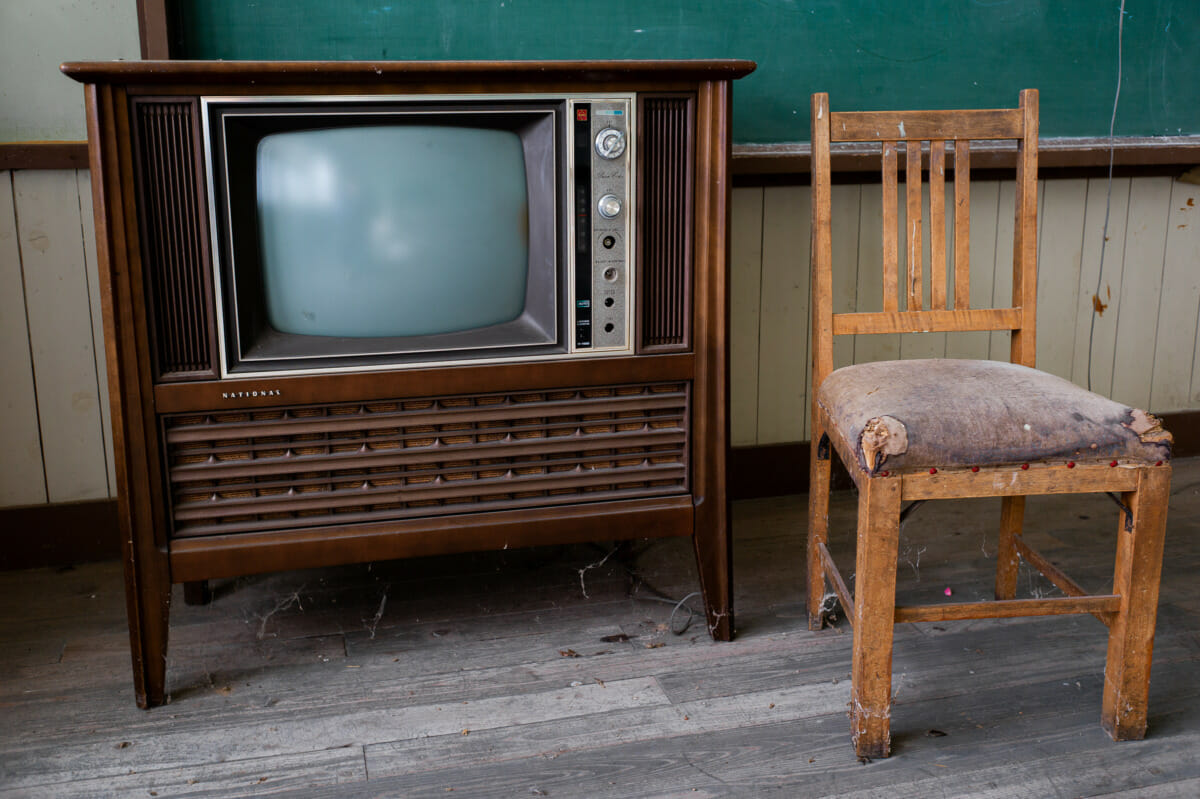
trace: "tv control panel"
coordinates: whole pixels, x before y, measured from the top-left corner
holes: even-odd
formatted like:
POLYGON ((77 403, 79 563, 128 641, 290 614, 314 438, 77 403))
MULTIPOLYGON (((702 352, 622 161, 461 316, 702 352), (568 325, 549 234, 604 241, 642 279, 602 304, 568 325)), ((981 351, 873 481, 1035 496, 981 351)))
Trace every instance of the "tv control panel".
POLYGON ((633 142, 630 136, 633 102, 629 98, 573 99, 569 104, 572 158, 573 225, 572 351, 628 351, 631 347, 630 326, 631 288, 634 284, 630 271, 633 229, 632 184, 633 142))

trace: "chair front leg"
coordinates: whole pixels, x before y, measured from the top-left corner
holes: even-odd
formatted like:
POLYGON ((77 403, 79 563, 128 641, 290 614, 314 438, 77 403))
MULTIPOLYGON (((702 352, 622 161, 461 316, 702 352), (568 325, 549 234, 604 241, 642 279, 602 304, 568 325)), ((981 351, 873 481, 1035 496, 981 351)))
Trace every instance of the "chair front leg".
POLYGON ((821 453, 823 432, 815 428, 810 447, 810 473, 807 550, 807 603, 808 625, 810 630, 820 629, 824 624, 823 606, 826 583, 818 546, 828 542, 828 514, 830 495, 831 462, 827 443, 823 444, 825 451, 821 453))
POLYGON ((860 487, 858 511, 851 705, 851 732, 857 755, 861 758, 887 757, 890 749, 890 727, 892 652, 901 494, 901 479, 893 477, 864 479, 860 487))
POLYGON ((1169 465, 1142 468, 1136 491, 1123 494, 1123 501, 1133 514, 1132 531, 1125 531, 1125 512, 1121 511, 1113 590, 1121 599, 1120 608, 1110 628, 1108 644, 1102 712, 1102 725, 1114 740, 1136 740, 1144 737, 1147 717, 1147 704, 1163 551, 1171 469, 1169 465))

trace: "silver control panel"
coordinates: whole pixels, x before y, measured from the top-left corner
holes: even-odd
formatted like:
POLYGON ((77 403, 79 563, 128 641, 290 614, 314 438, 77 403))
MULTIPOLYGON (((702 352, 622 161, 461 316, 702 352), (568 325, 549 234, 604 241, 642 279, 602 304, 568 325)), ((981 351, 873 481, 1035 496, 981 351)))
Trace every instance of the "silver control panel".
POLYGON ((573 313, 572 351, 628 351, 632 345, 630 336, 633 280, 630 271, 633 229, 633 149, 630 135, 633 104, 631 98, 572 99, 569 110, 572 127, 574 214, 573 313))

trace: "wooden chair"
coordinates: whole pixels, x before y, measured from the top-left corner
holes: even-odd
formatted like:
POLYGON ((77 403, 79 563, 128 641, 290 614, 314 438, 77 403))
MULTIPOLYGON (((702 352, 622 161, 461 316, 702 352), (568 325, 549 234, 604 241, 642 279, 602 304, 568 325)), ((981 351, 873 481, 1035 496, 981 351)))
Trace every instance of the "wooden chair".
POLYGON ((812 217, 813 393, 807 601, 810 630, 822 627, 827 577, 853 626, 851 729, 859 757, 883 757, 889 753, 893 624, 900 623, 1089 612, 1109 627, 1101 724, 1115 740, 1143 738, 1170 475, 1170 435, 1150 416, 1033 369, 1035 358, 1038 93, 1024 90, 1017 109, 831 113, 826 93, 812 96, 812 217), (936 498, 1002 496, 995 600, 905 607, 895 605, 899 524, 906 505, 936 498), (883 311, 834 314, 832 296, 830 142, 881 142, 883 201, 883 311), (971 140, 1017 140, 1012 308, 969 308, 969 161, 971 140), (1108 492, 1121 508, 1114 579, 1110 593, 1091 596, 1021 538, 1026 495, 1108 492), (984 330, 1011 330, 1011 362, 957 360, 885 361, 833 369, 832 338, 838 335, 984 330), (831 443, 859 488, 855 590, 852 596, 827 549, 831 443), (1015 599, 1019 559, 1040 570, 1065 595, 1046 598, 1015 599), (922 172, 928 173, 930 222, 930 308, 923 307, 922 172), (898 155, 905 157, 906 275, 898 275, 898 155), (952 150, 954 208, 945 208, 946 159, 952 150), (946 224, 953 225, 952 292, 948 289, 946 224))

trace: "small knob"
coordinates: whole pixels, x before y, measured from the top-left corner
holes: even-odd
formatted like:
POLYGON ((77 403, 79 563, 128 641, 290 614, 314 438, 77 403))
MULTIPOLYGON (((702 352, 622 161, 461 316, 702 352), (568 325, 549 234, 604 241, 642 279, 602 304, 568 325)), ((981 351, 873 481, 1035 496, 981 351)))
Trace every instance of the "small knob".
POLYGON ((626 146, 626 137, 623 131, 613 128, 605 128, 596 135, 595 146, 597 153, 603 158, 610 160, 616 159, 624 153, 626 146))
POLYGON ((615 218, 621 212, 622 206, 621 200, 616 196, 612 194, 606 194, 599 199, 597 209, 600 215, 607 219, 615 218))

